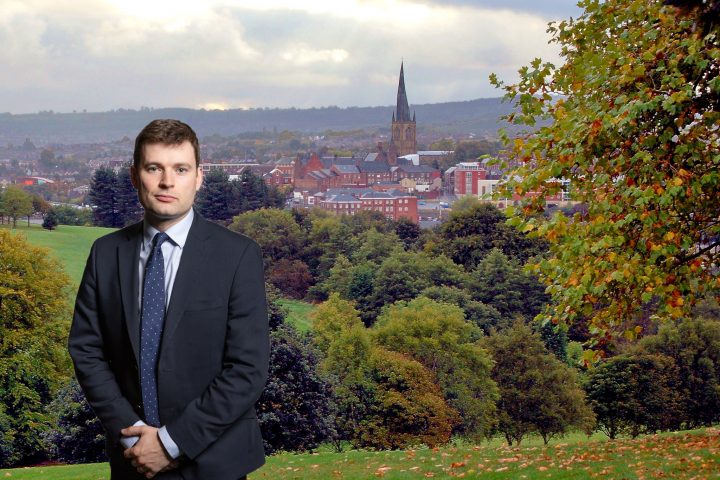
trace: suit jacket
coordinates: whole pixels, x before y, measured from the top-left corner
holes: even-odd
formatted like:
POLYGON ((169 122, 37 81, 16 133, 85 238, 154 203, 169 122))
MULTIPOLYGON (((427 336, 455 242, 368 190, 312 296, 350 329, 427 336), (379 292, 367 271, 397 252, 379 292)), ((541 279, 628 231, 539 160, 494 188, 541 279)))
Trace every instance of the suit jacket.
MULTIPOLYGON (((184 455, 179 469, 155 476, 159 479, 235 480, 265 463, 263 445, 254 405, 261 393, 267 378, 269 350, 268 323, 261 251, 257 244, 248 238, 209 222, 196 213, 185 244, 168 306, 158 360, 158 397, 160 420, 184 455)), ((92 247, 78 292, 69 340, 69 347, 77 378, 90 404, 106 430, 107 448, 113 479, 142 478, 122 455, 123 449, 119 443, 120 430, 143 418, 138 370, 140 332, 138 263, 142 226, 141 222, 98 239, 92 247)))

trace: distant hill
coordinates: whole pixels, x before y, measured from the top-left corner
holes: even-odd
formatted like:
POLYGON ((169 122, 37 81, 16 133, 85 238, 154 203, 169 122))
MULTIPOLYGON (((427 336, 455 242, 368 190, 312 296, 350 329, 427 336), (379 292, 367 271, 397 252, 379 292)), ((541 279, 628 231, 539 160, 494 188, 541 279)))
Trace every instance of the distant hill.
MULTIPOLYGON (((393 106, 375 107, 329 107, 305 109, 263 109, 212 111, 176 108, 129 110, 121 109, 109 112, 91 113, 61 113, 43 112, 36 114, 0 114, 0 144, 21 145, 27 137, 38 146, 54 143, 95 143, 119 140, 126 136, 133 138, 142 127, 154 118, 177 118, 189 123, 201 137, 216 134, 227 136, 250 132, 291 130, 307 133, 320 133, 326 130, 379 129, 388 131, 393 111, 393 106)), ((410 106, 416 113, 419 130, 438 130, 449 133, 473 133, 477 135, 494 135, 498 128, 497 119, 510 111, 511 105, 496 98, 410 106)))

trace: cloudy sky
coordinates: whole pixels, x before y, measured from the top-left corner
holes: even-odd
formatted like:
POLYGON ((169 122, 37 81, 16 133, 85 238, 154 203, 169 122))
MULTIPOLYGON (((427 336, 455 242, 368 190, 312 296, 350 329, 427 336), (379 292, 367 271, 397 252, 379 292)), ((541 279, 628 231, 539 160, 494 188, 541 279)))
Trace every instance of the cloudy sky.
POLYGON ((493 71, 506 80, 515 80, 517 69, 536 57, 559 62, 556 45, 548 45, 547 22, 579 16, 575 0, 121 0, 0 0, 0 112, 29 113, 50 109, 57 112, 102 111, 119 108, 164 107, 215 108, 357 106, 391 105, 394 101, 400 62, 404 59, 407 90, 411 105, 501 96, 489 83, 488 76, 493 71))

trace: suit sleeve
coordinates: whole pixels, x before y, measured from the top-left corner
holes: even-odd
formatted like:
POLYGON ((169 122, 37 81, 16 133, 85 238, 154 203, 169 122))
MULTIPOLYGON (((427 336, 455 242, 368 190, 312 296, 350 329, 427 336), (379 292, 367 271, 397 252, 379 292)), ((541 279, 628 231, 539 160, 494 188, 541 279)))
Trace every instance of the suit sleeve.
POLYGON ((262 253, 258 245, 250 240, 236 265, 228 302, 228 317, 222 370, 199 397, 192 401, 178 417, 166 425, 169 434, 186 456, 193 459, 219 438, 226 429, 253 410, 254 405, 261 394, 267 380, 269 356, 269 334, 262 253))
POLYGON ((71 329, 69 334, 68 349, 74 364, 77 379, 90 405, 111 437, 120 440, 120 430, 134 424, 139 418, 131 404, 123 395, 105 353, 104 343, 113 339, 104 338, 98 315, 97 268, 97 248, 96 243, 91 249, 77 296, 71 329))

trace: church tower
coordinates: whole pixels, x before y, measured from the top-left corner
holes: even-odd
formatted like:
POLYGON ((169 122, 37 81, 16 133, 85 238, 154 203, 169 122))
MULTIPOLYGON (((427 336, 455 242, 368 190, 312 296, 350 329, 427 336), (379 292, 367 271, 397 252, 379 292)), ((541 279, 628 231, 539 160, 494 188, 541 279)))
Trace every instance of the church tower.
POLYGON ((415 113, 410 119, 410 111, 405 88, 404 75, 404 66, 401 61, 401 66, 397 98, 396 110, 393 114, 392 123, 392 133, 390 149, 393 154, 400 156, 417 153, 416 128, 415 113))

